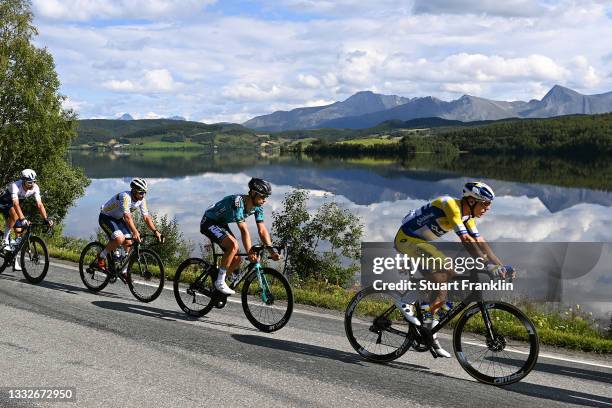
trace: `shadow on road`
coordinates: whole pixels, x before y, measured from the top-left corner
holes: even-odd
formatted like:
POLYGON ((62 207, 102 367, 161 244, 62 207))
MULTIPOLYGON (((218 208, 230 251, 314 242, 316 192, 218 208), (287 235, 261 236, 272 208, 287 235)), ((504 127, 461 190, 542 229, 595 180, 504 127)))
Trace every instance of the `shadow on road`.
MULTIPOLYGON (((313 357, 325 358, 339 361, 350 364, 364 365, 365 361, 360 356, 355 353, 349 353, 335 349, 318 346, 261 336, 243 335, 235 334, 231 336, 236 340, 243 343, 269 348, 276 350, 281 350, 313 357)), ((417 369, 428 370, 427 367, 405 363, 394 362, 393 367, 399 367, 411 369, 417 369)))
POLYGON ((123 312, 136 314, 144 316, 157 318, 165 320, 175 320, 190 321, 195 319, 181 312, 172 311, 153 307, 140 303, 136 304, 132 303, 127 303, 107 301, 101 300, 103 301, 92 301, 91 303, 96 306, 106 309, 114 310, 123 312))
MULTIPOLYGON (((612 385, 612 373, 602 368, 599 370, 573 367, 566 365, 547 363, 538 362, 532 371, 536 372, 537 371, 545 373, 564 376, 572 378, 604 383, 612 385)), ((514 365, 518 367, 522 364, 522 360, 502 359, 496 358, 496 361, 501 361, 507 365, 514 365)))
POLYGON ((503 388, 509 391, 518 393, 529 396, 578 405, 592 407, 612 406, 612 398, 585 393, 569 389, 560 388, 520 382, 503 388))

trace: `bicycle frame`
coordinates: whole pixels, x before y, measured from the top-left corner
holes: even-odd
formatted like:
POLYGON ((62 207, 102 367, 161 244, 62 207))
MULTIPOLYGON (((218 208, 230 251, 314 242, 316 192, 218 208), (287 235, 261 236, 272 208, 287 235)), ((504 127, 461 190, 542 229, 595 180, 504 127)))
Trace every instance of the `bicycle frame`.
MULTIPOLYGON (((438 332, 450 322, 454 318, 460 314, 473 303, 477 303, 482 314, 486 329, 489 336, 493 338, 494 336, 487 308, 484 301, 483 302, 481 292, 477 290, 472 290, 464 300, 457 304, 440 319, 438 324, 430 330, 432 335, 438 332)), ((395 307, 399 309, 401 304, 406 303, 401 300, 409 291, 405 291, 401 295, 393 294, 396 303, 395 307)), ((423 322, 423 315, 420 308, 416 306, 416 315, 419 321, 423 322)), ((470 274, 470 279, 473 280, 477 278, 478 271, 472 270, 470 274)), ((487 274, 491 276, 489 272, 481 272, 487 274)))

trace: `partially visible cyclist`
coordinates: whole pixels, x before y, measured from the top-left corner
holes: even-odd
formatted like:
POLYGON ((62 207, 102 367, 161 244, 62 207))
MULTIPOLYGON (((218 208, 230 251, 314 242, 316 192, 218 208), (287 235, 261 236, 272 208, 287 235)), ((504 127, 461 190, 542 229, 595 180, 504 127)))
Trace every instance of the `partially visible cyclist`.
MULTIPOLYGON (((438 197, 420 208, 410 211, 403 219, 394 241, 396 250, 412 257, 420 257, 445 260, 446 256, 433 245, 428 243, 441 237, 453 229, 471 256, 484 258, 487 263, 487 268, 497 276, 505 278, 507 274, 516 275, 509 264, 505 267, 480 234, 476 226, 475 218, 481 218, 488 212, 495 197, 493 189, 485 183, 477 181, 470 181, 464 185, 462 198, 458 199, 448 196, 438 197)), ((445 305, 447 291, 440 290, 433 293, 429 303, 420 303, 424 313, 424 320, 425 326, 431 329, 438 324, 437 311, 445 305)), ((453 269, 443 269, 421 270, 426 278, 432 282, 441 283, 450 281, 455 274, 453 269)), ((434 335, 434 350, 438 356, 450 358, 450 354, 442 348, 434 335)), ((407 315, 407 320, 414 322, 416 317, 407 315)))
MULTIPOLYGON (((130 183, 130 190, 125 191, 118 193, 111 198, 101 207, 99 217, 99 225, 109 238, 109 241, 104 250, 98 253, 97 264, 100 269, 106 270, 106 264, 105 260, 108 254, 112 254, 118 247, 123 246, 126 253, 129 253, 133 241, 125 238, 132 238, 140 243, 141 237, 131 213, 138 208, 148 228, 153 231, 158 241, 161 241, 161 232, 157 230, 152 218, 149 214, 145 197, 148 188, 146 180, 139 178, 134 178, 130 183)), ((121 272, 122 276, 127 273, 127 264, 121 272)))
MULTIPOLYGON (((36 182, 37 176, 36 172, 31 169, 24 169, 21 173, 21 178, 9 184, 0 198, 0 210, 4 216, 6 225, 4 232, 3 249, 6 251, 11 250, 10 241, 10 235, 11 229, 15 228, 16 239, 20 238, 23 227, 26 227, 29 223, 25 216, 21 207, 21 203, 26 199, 30 197, 34 198, 39 212, 47 225, 52 227, 53 221, 48 218, 46 210, 41 198, 40 189, 36 182)), ((13 269, 21 272, 21 266, 19 262, 19 257, 16 257, 13 269)))
MULTIPOLYGON (((252 178, 248 184, 249 190, 247 194, 236 194, 227 196, 206 210, 200 225, 200 232, 223 249, 224 254, 221 260, 217 278, 214 284, 217 290, 226 295, 231 295, 235 293, 225 282, 226 273, 232 273, 239 267, 242 260, 237 254, 240 247, 228 224, 236 223, 240 231, 243 245, 248 252, 248 260, 254 263, 257 259, 256 253, 252 251, 252 243, 245 219, 251 215, 255 215, 255 219, 259 236, 264 245, 272 245, 270 235, 264 223, 264 213, 262 207, 272 191, 270 183, 259 178, 252 178)), ((278 260, 281 256, 276 252, 272 252, 270 256, 274 260, 278 260)))

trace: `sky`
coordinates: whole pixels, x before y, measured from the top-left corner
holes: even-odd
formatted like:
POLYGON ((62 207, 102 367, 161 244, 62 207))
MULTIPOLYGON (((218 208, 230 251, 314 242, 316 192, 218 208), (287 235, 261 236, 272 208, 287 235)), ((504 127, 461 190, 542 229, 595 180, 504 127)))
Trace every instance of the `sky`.
POLYGON ((47 48, 53 56, 66 99, 65 106, 75 110, 81 118, 116 118, 127 112, 137 119, 179 116, 208 123, 225 122, 241 123, 255 116, 299 107, 323 105, 346 99, 354 93, 365 90, 408 97, 434 96, 444 100, 456 99, 465 94, 500 100, 540 100, 555 83, 589 95, 612 91, 612 1, 488 0, 57 0, 32 0, 34 22, 39 32, 35 45, 47 48))

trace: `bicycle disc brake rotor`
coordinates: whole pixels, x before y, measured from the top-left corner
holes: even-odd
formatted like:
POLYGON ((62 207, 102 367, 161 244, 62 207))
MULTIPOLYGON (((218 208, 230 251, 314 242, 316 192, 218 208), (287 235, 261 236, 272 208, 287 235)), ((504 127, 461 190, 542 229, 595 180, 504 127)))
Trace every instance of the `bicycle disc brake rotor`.
POLYGON ((488 349, 494 352, 499 352, 504 350, 506 346, 506 341, 503 335, 495 335, 495 338, 491 338, 487 336, 486 344, 487 344, 488 349))

